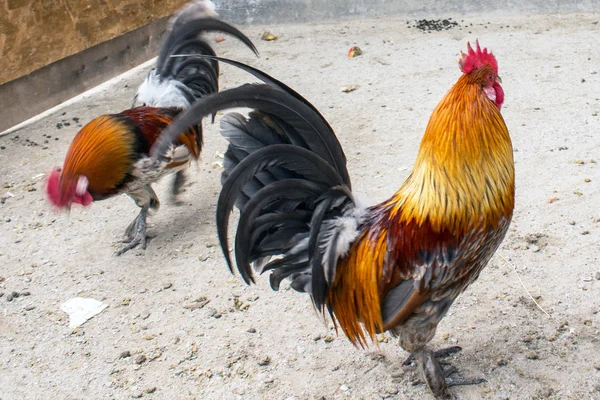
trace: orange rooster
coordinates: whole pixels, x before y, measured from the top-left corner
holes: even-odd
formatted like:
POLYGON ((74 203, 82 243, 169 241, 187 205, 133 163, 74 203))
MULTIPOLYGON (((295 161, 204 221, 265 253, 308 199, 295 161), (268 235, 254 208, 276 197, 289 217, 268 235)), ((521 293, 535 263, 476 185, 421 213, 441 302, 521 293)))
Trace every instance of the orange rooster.
MULTIPOLYGON (((434 336, 437 326, 457 297, 476 279, 504 238, 512 217, 514 202, 514 167, 511 140, 500 111, 504 98, 495 57, 477 44, 474 50, 470 45, 459 61, 462 75, 432 113, 412 172, 397 192, 387 200, 370 208, 359 204, 352 192, 343 151, 331 127, 313 106, 291 89, 256 69, 231 61, 264 81, 269 85, 247 85, 204 98, 179 117, 164 133, 164 138, 174 137, 205 115, 231 106, 255 108, 247 117, 234 113, 226 115, 221 122, 221 132, 230 142, 226 155, 222 189, 217 206, 217 225, 220 242, 231 269, 227 234, 229 217, 234 203, 241 211, 235 239, 235 257, 238 269, 247 284, 254 281, 251 263, 258 272, 271 271, 270 284, 276 291, 284 278, 289 278, 293 289, 309 293, 319 310, 327 310, 352 343, 363 346, 379 332, 388 330, 399 337, 400 345, 416 359, 424 379, 437 399, 454 398, 448 386, 480 383, 484 380, 452 377, 456 369, 443 370, 435 357, 449 352, 434 353, 426 347, 434 336)), ((159 144, 151 151, 160 154, 165 146, 159 144)))
POLYGON ((146 223, 148 212, 159 208, 159 200, 150 185, 165 175, 176 173, 172 188, 173 197, 178 194, 185 180, 183 169, 188 166, 191 159, 198 159, 203 144, 202 125, 191 127, 172 141, 159 160, 150 160, 149 150, 165 127, 183 110, 189 108, 194 101, 218 90, 219 65, 217 61, 199 57, 199 55, 215 55, 213 48, 198 35, 207 31, 220 31, 233 35, 258 54, 252 42, 237 29, 215 18, 214 4, 210 1, 196 1, 184 8, 173 21, 160 50, 155 69, 150 72, 135 97, 134 102, 142 102, 142 106, 124 111, 118 114, 104 115, 93 120, 82 128, 71 143, 62 168, 55 169, 48 178, 47 195, 52 204, 59 208, 69 208, 74 203, 86 206, 93 201, 102 200, 123 193, 129 194, 141 209, 139 214, 126 230, 124 243, 129 243, 118 251, 119 255, 139 245, 145 249, 147 240, 146 223))

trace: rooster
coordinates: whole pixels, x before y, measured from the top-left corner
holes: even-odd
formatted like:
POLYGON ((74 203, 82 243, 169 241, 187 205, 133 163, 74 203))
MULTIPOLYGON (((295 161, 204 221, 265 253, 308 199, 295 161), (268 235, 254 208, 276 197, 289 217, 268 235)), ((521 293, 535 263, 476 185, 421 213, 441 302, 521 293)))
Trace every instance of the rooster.
MULTIPOLYGON (((433 111, 426 129, 413 170, 398 190, 387 201, 368 207, 360 203, 352 191, 343 151, 332 129, 314 106, 288 87, 256 69, 232 61, 268 84, 245 85, 204 98, 179 117, 164 133, 164 139, 175 137, 204 116, 229 107, 246 107, 255 109, 247 117, 234 113, 227 114, 221 121, 221 132, 229 140, 217 209, 218 236, 228 265, 232 269, 228 240, 228 222, 234 204, 240 211, 234 246, 237 267, 246 284, 255 282, 251 263, 258 272, 270 271, 270 285, 277 291, 283 279, 289 278, 293 289, 310 294, 315 305, 321 312, 328 312, 352 343, 363 346, 378 333, 388 330, 399 338, 400 345, 415 358, 424 379, 437 399, 454 398, 448 386, 480 383, 485 380, 455 377, 456 368, 443 369, 436 358, 456 350, 434 352, 426 346, 434 336, 437 326, 457 297, 476 279, 504 238, 511 220, 514 206, 514 163, 510 136, 500 111, 504 97, 495 56, 477 43, 458 59, 462 75, 433 111)), ((166 145, 158 143, 150 154, 160 154, 166 145)))
POLYGON ((199 55, 216 55, 210 45, 200 37, 201 32, 220 31, 233 35, 258 55, 253 43, 237 29, 215 18, 214 4, 210 1, 195 1, 184 8, 173 21, 159 52, 155 69, 151 70, 135 96, 133 103, 139 102, 143 105, 117 114, 104 115, 94 119, 82 128, 71 143, 62 169, 56 168, 49 176, 47 184, 47 195, 53 206, 69 209, 73 203, 87 206, 93 201, 102 200, 123 193, 129 195, 141 209, 139 214, 125 231, 124 247, 116 253, 120 255, 138 245, 145 249, 147 240, 147 215, 150 210, 157 211, 160 202, 150 185, 165 175, 175 173, 171 194, 176 197, 185 181, 184 168, 188 166, 191 159, 197 160, 202 149, 203 139, 202 126, 198 124, 190 128, 176 138, 164 152, 160 163, 151 163, 148 156, 150 149, 162 131, 183 110, 187 109, 198 99, 218 91, 219 66, 217 61, 199 57, 199 55))

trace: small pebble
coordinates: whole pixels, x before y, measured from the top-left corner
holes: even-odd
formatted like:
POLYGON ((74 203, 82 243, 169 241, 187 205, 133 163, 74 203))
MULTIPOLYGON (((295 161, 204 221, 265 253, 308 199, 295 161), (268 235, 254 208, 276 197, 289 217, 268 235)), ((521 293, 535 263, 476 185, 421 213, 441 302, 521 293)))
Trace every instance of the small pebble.
POLYGON ((13 296, 12 294, 8 294, 6 298, 7 302, 12 302, 13 300, 13 296))
POLYGON ((597 271, 595 274, 595 278, 596 280, 600 280, 600 271, 597 271))
POLYGON ((387 398, 395 395, 398 394, 399 391, 397 387, 393 386, 389 386, 382 389, 381 394, 385 395, 381 397, 383 397, 387 398))
POLYGON ((278 37, 272 33, 268 31, 264 31, 261 37, 262 40, 267 41, 272 41, 277 40, 278 37))
POLYGON ((527 359, 533 360, 537 360, 539 357, 539 356, 536 352, 532 352, 527 355, 527 359))
POLYGON ((157 389, 156 387, 152 387, 147 389, 146 388, 146 393, 150 394, 155 392, 157 389))
POLYGON ((25 291, 18 294, 21 296, 25 296, 23 297, 30 296, 31 293, 29 291, 25 291))
POLYGON ((391 378, 396 379, 404 377, 405 373, 405 371, 401 369, 399 369, 397 370, 391 374, 391 378))
POLYGON ((256 333, 256 329, 254 328, 250 328, 246 331, 249 333, 256 333))
POLYGON ((266 356, 258 362, 258 365, 261 366, 266 366, 270 364, 271 360, 269 356, 266 356))
POLYGON ((7 223, 11 222, 11 218, 10 217, 6 217, 5 216, 4 221, 7 223))
POLYGON ((130 351, 124 351, 120 354, 119 358, 126 358, 131 357, 131 355, 130 351))
POLYGON ((141 354, 143 355, 138 355, 134 360, 136 364, 140 365, 144 363, 147 359, 145 355, 141 354))
POLYGON ((30 311, 36 308, 36 307, 32 305, 29 305, 24 308, 26 311, 30 311))
POLYGON ((170 283, 167 283, 163 285, 163 289, 168 289, 172 287, 173 286, 172 283, 168 282, 170 283))

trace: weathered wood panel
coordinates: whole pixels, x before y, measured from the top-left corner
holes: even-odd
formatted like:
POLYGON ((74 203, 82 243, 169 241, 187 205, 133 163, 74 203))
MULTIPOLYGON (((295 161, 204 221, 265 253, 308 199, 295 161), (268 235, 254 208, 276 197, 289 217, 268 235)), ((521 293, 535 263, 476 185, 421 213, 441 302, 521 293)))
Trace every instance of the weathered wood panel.
POLYGON ((58 60, 77 53, 169 15, 184 5, 188 0, 0 0, 0 84, 18 78, 58 60))
POLYGON ((29 74, 0 85, 0 132, 7 129, 102 83, 156 56, 169 17, 165 17, 127 33, 45 66, 29 74))

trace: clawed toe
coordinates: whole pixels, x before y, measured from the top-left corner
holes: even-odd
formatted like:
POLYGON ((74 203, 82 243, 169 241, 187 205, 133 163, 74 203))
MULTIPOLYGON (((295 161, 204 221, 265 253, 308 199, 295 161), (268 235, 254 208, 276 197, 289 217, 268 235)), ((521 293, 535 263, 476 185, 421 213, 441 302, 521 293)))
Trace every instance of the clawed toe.
MULTIPOLYGON (((471 385, 475 385, 485 383, 488 381, 482 378, 476 378, 454 377, 446 377, 446 383, 448 387, 454 386, 471 385)), ((457 372, 456 370, 452 373, 457 372)))
POLYGON ((442 366, 442 371, 443 375, 446 379, 446 381, 448 381, 448 377, 453 374, 456 373, 458 373, 458 368, 452 365, 442 366))
MULTIPOLYGON (((437 359, 442 358, 444 358, 461 351, 463 347, 457 346, 451 346, 451 347, 440 349, 436 351, 433 352, 433 356, 437 359)), ((412 364, 415 360, 415 356, 411 353, 405 360, 402 365, 404 366, 408 366, 412 364)))
POLYGON ((135 236, 129 241, 122 240, 122 243, 127 243, 127 245, 120 249, 115 255, 119 256, 132 249, 138 246, 145 250, 148 242, 151 238, 144 233, 143 234, 139 234, 135 236))

